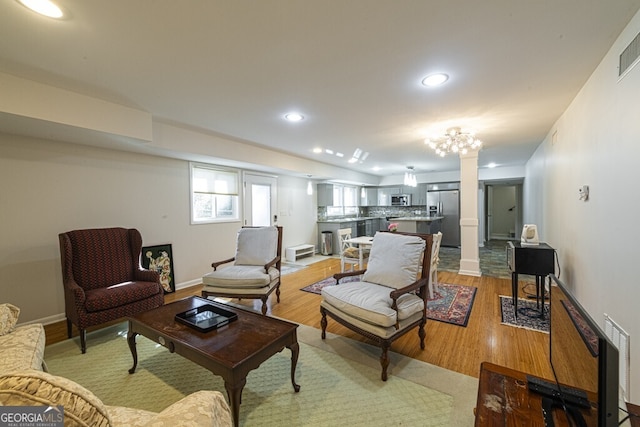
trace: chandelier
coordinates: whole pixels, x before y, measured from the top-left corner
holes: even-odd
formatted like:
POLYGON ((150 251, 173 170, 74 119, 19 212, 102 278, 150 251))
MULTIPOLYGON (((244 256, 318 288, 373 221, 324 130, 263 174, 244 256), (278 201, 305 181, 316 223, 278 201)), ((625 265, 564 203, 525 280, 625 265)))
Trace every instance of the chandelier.
POLYGON ((417 180, 416 176, 413 172, 414 167, 412 166, 407 166, 408 171, 406 173, 405 171, 404 180, 404 185, 412 187, 416 187, 417 185, 417 180))
POLYGON ((479 139, 476 139, 474 134, 470 132, 464 132, 458 127, 454 127, 447 129, 446 134, 442 137, 431 139, 426 139, 425 144, 429 145, 436 153, 442 157, 450 153, 457 153, 466 154, 469 149, 479 149, 482 143, 479 139))

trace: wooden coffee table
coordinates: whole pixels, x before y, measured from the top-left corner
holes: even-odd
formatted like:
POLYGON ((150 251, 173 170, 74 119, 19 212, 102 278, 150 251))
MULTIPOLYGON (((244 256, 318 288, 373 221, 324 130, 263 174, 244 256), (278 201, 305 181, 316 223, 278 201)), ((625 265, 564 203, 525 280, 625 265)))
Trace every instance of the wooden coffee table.
POLYGON ((198 364, 224 379, 235 426, 238 426, 242 391, 246 383, 246 375, 272 356, 287 347, 291 350, 291 380, 295 393, 301 389, 295 381, 295 372, 299 351, 296 332, 298 325, 228 305, 197 297, 189 297, 128 318, 129 323, 128 342, 133 358, 133 366, 128 372, 134 374, 137 364, 136 336, 141 335, 198 364), (238 319, 223 327, 204 333, 173 320, 177 314, 206 304, 215 305, 237 314, 238 319))

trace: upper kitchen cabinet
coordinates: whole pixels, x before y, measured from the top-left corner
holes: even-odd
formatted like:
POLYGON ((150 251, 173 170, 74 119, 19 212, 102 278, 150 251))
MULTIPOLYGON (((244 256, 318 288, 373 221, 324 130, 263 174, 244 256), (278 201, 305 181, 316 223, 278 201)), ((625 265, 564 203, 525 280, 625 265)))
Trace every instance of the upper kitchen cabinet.
POLYGON ((333 188, 333 184, 328 184, 319 183, 317 186, 317 202, 318 206, 334 206, 333 188))
POLYGON ((409 194, 412 196, 411 201, 411 206, 425 206, 426 202, 427 184, 423 183, 424 184, 419 184, 415 187, 409 187, 407 186, 403 187, 405 194, 409 194))
POLYGON ((378 206, 391 206, 391 195, 402 194, 402 187, 378 187, 378 206))
POLYGON ((362 187, 360 195, 360 206, 378 206, 378 187, 362 187))

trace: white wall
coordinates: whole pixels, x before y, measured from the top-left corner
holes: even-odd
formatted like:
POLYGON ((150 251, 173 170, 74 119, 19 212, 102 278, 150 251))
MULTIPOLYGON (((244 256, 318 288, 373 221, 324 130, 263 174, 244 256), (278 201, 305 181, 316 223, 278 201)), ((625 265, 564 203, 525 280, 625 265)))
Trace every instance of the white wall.
POLYGON ((640 227, 636 226, 640 209, 640 200, 636 186, 640 180, 638 161, 640 151, 640 64, 619 82, 617 68, 619 54, 640 31, 640 14, 637 13, 575 99, 550 132, 546 139, 528 163, 525 184, 525 223, 540 224, 541 239, 557 249, 561 270, 561 278, 572 290, 581 303, 602 327, 606 312, 631 334, 631 401, 638 401, 640 397, 640 324, 637 319, 640 290, 637 270, 640 227), (590 199, 586 202, 578 200, 578 189, 583 185, 590 185, 590 199))
POLYGON ((278 200, 279 210, 278 224, 283 226, 283 257, 284 255, 284 248, 306 243, 309 244, 317 245, 317 199, 316 186, 312 184, 313 190, 313 195, 307 195, 307 180, 283 175, 278 178, 278 200))
POLYGON ((493 189, 492 224, 492 234, 491 238, 506 238, 510 237, 510 233, 515 231, 516 209, 515 211, 516 201, 516 186, 505 186, 495 185, 493 189))
MULTIPOLYGON (((175 279, 178 286, 199 281, 203 274, 209 271, 211 262, 233 256, 236 232, 241 223, 190 225, 189 194, 189 165, 187 161, 58 142, 0 134, 0 281, 0 301, 13 303, 21 308, 20 323, 38 320, 46 323, 64 319, 64 302, 60 265, 58 233, 74 229, 117 226, 140 229, 144 245, 172 243, 175 279)), ((288 213, 280 216, 279 224, 284 227, 283 246, 316 242, 316 197, 306 195, 306 179, 286 177, 278 181, 279 211, 288 213), (308 203, 294 203, 294 200, 308 200, 308 203)))

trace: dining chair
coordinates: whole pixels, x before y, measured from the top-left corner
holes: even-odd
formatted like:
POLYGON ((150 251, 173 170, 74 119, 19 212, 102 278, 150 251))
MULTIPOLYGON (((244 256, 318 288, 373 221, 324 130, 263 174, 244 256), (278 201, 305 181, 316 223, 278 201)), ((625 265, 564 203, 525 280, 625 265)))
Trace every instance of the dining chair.
POLYGON ((432 245, 431 258, 429 278, 429 295, 430 299, 434 299, 434 292, 438 287, 437 271, 439 262, 439 252, 440 246, 442 239, 442 232, 438 232, 437 234, 433 234, 433 241, 432 245))
POLYGON ((350 270, 354 272, 356 264, 359 270, 363 269, 364 261, 368 259, 369 253, 369 249, 362 249, 362 260, 360 257, 360 249, 347 241, 352 238, 352 229, 350 228, 338 229, 338 234, 340 243, 341 265, 341 272, 345 272, 345 265, 351 266, 350 270))

